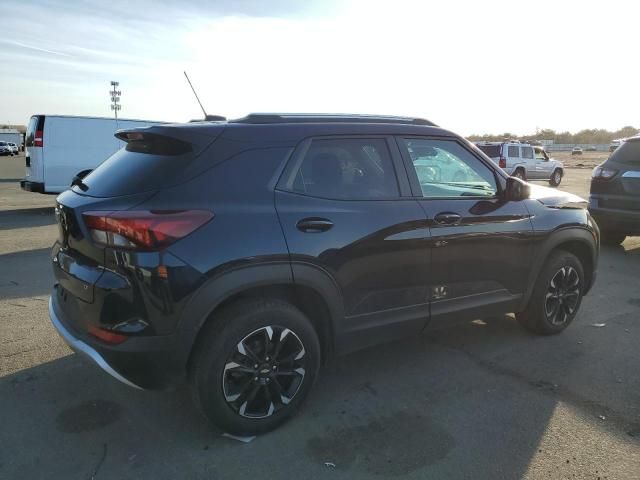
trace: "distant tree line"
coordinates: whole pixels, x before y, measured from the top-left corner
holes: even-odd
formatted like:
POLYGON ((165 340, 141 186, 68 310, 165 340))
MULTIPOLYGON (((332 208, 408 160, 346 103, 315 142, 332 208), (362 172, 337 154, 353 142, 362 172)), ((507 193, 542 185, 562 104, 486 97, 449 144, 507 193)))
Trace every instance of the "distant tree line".
POLYGON ((467 138, 471 141, 501 141, 507 139, 517 139, 524 141, 552 140, 557 144, 605 144, 610 143, 613 139, 626 138, 638 134, 640 130, 631 126, 626 126, 614 132, 603 129, 585 129, 575 133, 567 132, 557 132, 551 129, 540 129, 535 134, 520 136, 510 132, 506 132, 502 134, 496 134, 472 135, 467 138))
POLYGON ((26 126, 22 125, 15 125, 3 124, 5 125, 0 125, 0 129, 16 129, 21 133, 25 133, 26 131, 26 126))

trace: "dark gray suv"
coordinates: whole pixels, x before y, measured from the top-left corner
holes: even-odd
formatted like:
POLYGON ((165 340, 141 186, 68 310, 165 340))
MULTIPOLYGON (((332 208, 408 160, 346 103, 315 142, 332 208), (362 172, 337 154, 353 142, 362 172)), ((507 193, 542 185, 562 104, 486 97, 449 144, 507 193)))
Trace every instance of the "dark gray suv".
POLYGON ((628 139, 617 148, 606 161, 594 169, 592 176, 589 204, 589 210, 597 222, 601 230, 603 243, 614 244, 621 244, 628 235, 640 235, 640 135, 628 139))

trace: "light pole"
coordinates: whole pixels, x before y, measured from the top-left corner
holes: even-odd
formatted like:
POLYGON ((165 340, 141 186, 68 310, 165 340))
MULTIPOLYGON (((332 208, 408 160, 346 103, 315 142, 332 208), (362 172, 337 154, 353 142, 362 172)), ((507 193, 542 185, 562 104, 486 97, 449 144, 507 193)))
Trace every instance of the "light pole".
POLYGON ((120 102, 121 91, 115 89, 119 86, 119 82, 115 81, 111 81, 110 84, 113 90, 110 90, 111 102, 111 110, 113 110, 115 115, 116 125, 118 127, 118 111, 121 110, 122 106, 120 102))

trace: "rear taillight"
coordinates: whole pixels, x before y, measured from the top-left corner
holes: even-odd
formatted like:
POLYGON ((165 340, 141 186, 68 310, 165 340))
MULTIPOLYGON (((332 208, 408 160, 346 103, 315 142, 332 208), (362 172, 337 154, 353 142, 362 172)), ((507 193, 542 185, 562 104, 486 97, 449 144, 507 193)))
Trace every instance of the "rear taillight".
POLYGON ((43 131, 38 129, 35 133, 34 137, 33 142, 34 147, 43 147, 43 131))
POLYGON ((504 157, 500 157, 499 162, 499 164, 498 162, 500 168, 506 168, 506 159, 504 157))
POLYGON ((602 165, 598 165, 593 169, 592 174, 592 178, 596 179, 607 180, 612 178, 617 174, 617 170, 606 167, 602 165))
POLYGON ((128 337, 128 336, 98 327, 91 325, 88 328, 88 333, 97 338, 107 343, 115 345, 124 342, 128 337))
POLYGON ((111 247, 139 250, 156 250, 164 248, 176 241, 190 234, 213 218, 213 213, 203 210, 184 210, 182 211, 130 211, 112 212, 92 211, 83 213, 83 218, 86 225, 94 242, 111 247))

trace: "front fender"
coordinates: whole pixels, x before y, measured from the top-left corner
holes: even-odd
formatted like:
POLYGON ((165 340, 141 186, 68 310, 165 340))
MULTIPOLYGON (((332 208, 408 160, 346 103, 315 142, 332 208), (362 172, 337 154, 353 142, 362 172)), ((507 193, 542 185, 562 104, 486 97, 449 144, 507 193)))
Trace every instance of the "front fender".
POLYGON ((585 294, 590 290, 595 279, 598 257, 598 243, 594 235, 598 235, 585 226, 568 226, 552 231, 536 248, 532 264, 532 267, 528 277, 527 288, 521 306, 522 311, 527 305, 535 287, 539 274, 552 251, 559 248, 564 248, 571 252, 571 246, 580 245, 589 252, 591 263, 591 268, 585 289, 585 294))

